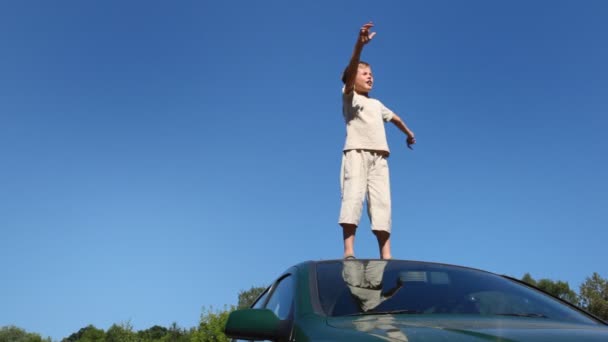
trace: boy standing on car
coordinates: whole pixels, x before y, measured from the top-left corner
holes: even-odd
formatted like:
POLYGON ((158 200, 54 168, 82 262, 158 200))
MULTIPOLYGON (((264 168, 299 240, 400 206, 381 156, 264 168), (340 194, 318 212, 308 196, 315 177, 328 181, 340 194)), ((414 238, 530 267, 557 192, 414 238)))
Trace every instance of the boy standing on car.
POLYGON ((381 259, 391 259, 390 235, 391 231, 391 201, 388 162, 389 150, 383 122, 391 122, 407 135, 407 146, 411 148, 416 141, 413 133, 398 116, 377 100, 369 97, 374 81, 370 65, 359 59, 364 46, 374 38, 375 32, 369 33, 374 24, 370 22, 362 26, 349 63, 343 74, 342 80, 345 84, 343 90, 343 113, 346 125, 346 140, 343 152, 341 174, 341 189, 342 199, 339 222, 343 229, 344 258, 354 258, 354 241, 356 229, 360 220, 364 200, 367 196, 367 207, 372 229, 378 241, 381 259))

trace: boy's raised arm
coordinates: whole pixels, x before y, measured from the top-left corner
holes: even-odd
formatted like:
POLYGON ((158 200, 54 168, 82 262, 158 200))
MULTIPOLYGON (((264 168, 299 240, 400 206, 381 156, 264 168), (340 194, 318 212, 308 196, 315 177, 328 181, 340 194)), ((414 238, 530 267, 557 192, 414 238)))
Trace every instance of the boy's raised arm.
POLYGON ((353 53, 349 63, 345 71, 345 88, 344 93, 348 94, 354 90, 355 81, 357 74, 358 67, 361 53, 365 44, 372 40, 376 33, 374 32, 370 33, 369 31, 373 26, 373 22, 369 22, 362 26, 359 33, 359 36, 355 45, 353 53))

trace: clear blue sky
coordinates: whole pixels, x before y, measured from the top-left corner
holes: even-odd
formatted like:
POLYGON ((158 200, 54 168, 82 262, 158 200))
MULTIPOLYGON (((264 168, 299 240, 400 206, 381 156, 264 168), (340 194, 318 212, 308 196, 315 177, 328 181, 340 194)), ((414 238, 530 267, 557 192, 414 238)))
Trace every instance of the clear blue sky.
MULTIPOLYGON (((394 257, 459 264, 520 277, 528 271, 533 277, 567 281, 575 289, 595 271, 608 278, 605 253, 608 236, 608 63, 608 4, 604 1, 387 1, 376 3, 348 1, 313 2, 273 1, 26 1, 3 2, 0 6, 0 253, 0 326, 12 324, 59 340, 89 324, 106 329, 112 324, 130 321, 138 331, 154 325, 191 327, 197 325, 203 307, 236 304, 239 290, 266 285, 286 267, 304 260, 341 257, 341 234, 337 221, 339 206, 339 167, 345 131, 340 108, 340 74, 347 63, 360 25, 373 19, 377 35, 362 55, 372 64, 376 80, 372 94, 405 119, 418 136, 415 151, 406 150, 403 135, 392 125, 387 126, 393 198, 393 243, 394 257)), ((376 243, 365 217, 355 243, 358 257, 377 257, 376 243)))

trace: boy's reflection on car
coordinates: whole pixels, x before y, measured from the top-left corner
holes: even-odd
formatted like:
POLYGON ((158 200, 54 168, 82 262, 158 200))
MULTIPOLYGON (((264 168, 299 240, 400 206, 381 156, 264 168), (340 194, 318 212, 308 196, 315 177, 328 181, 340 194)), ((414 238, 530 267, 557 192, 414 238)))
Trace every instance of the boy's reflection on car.
POLYGON ((396 294, 403 285, 398 279, 394 287, 386 291, 383 291, 383 278, 384 272, 387 262, 383 260, 377 260, 361 261, 353 259, 343 261, 343 269, 342 276, 350 291, 362 312, 366 312, 372 310, 396 294))

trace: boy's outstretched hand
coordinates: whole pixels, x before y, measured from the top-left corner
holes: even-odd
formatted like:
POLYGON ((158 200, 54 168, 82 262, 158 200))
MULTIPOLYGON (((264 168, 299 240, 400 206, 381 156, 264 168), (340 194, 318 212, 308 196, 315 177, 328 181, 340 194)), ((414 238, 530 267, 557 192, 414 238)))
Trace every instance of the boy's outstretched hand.
POLYGON ((412 144, 413 146, 416 142, 415 137, 413 136, 408 136, 407 141, 406 139, 407 145, 407 147, 412 150, 413 150, 412 144))
POLYGON ((368 42, 372 40, 376 33, 377 32, 371 32, 370 34, 370 29, 374 26, 372 22, 371 21, 361 27, 359 35, 359 40, 358 42, 363 45, 367 44, 368 42))

